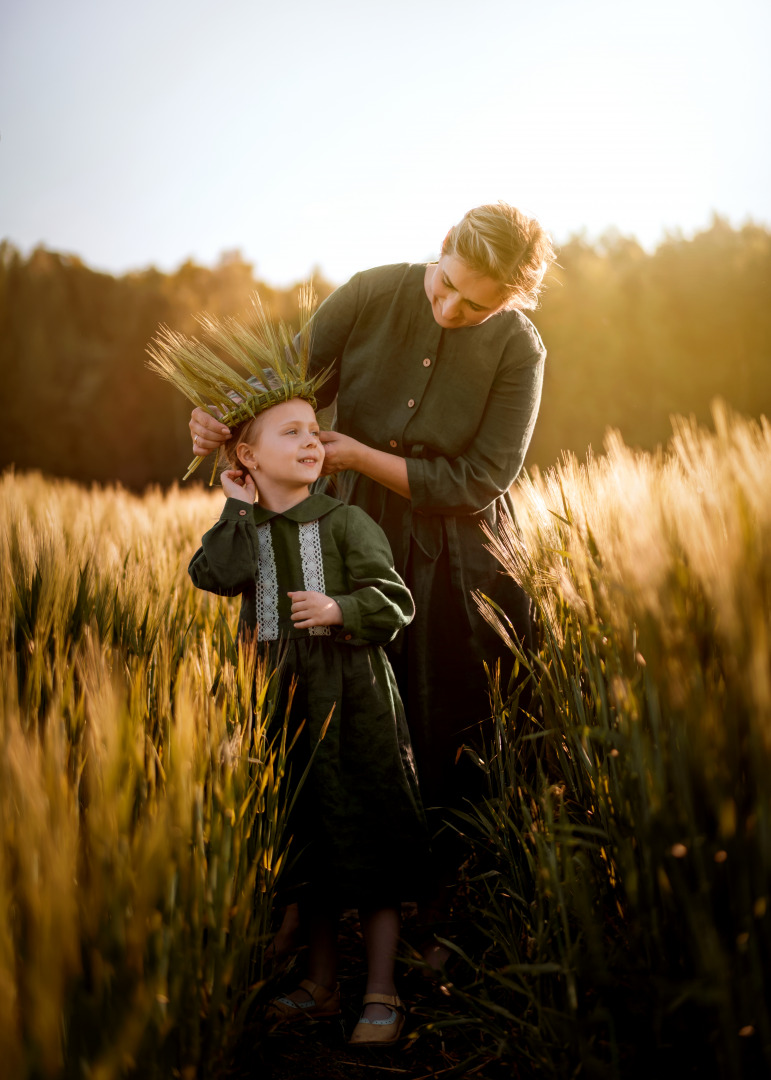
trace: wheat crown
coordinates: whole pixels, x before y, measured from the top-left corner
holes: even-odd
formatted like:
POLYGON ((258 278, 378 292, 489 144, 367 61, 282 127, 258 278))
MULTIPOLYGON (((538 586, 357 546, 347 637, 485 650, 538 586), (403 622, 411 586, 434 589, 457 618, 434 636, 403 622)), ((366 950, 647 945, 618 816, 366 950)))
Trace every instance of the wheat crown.
MULTIPOLYGON (((275 405, 296 398, 306 400, 316 409, 316 393, 331 374, 330 368, 309 379, 308 374, 311 339, 310 319, 316 304, 316 298, 311 286, 307 284, 299 289, 300 331, 296 336, 284 322, 272 323, 257 292, 252 295, 250 317, 244 321, 234 317, 219 319, 205 313, 194 316, 202 331, 201 338, 187 337, 163 325, 147 348, 150 359, 147 366, 176 387, 195 405, 204 409, 228 427, 235 426, 275 405), (235 360, 248 374, 240 375, 228 360, 235 360)), ((185 474, 185 480, 195 471, 203 458, 196 456, 185 474)))

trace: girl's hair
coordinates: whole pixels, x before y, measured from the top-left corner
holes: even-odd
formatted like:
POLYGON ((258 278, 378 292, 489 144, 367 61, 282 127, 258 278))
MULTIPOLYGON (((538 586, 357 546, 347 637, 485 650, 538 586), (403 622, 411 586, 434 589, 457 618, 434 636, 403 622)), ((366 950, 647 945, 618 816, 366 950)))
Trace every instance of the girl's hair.
POLYGON ((260 412, 257 416, 248 418, 237 425, 231 428, 231 435, 221 448, 221 454, 225 460, 225 467, 232 469, 244 468, 237 456, 237 448, 240 443, 249 441, 249 437, 252 432, 252 425, 256 425, 257 421, 262 414, 260 412))
POLYGON ((555 257, 550 238, 536 219, 528 217, 515 208, 503 202, 481 206, 471 210, 448 233, 442 247, 442 255, 455 255, 473 270, 499 282, 507 296, 507 308, 536 309, 545 273, 555 257))

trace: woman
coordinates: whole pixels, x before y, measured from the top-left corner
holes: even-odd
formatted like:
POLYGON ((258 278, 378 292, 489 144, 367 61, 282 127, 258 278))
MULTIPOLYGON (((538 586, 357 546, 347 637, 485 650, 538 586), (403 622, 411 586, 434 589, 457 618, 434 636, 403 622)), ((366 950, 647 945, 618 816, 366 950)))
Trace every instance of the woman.
MULTIPOLYGON (((536 329, 521 311, 535 307, 545 272, 554 257, 549 238, 538 223, 503 202, 472 209, 446 236, 438 263, 391 265, 358 273, 321 305, 313 320, 312 371, 333 365, 334 375, 319 395, 320 406, 337 399, 336 429, 325 434, 325 475, 335 474, 337 498, 364 508, 383 528, 392 547, 396 567, 415 597, 416 618, 389 650, 406 710, 425 807, 453 807, 474 791, 473 775, 463 776, 463 744, 471 744, 490 714, 484 662, 494 663, 503 651, 499 640, 477 610, 472 594, 479 589, 506 612, 526 649, 531 637, 529 606, 523 591, 503 573, 485 546, 482 523, 495 528, 501 516, 513 510, 508 490, 520 471, 539 408, 545 351, 536 329)), ((198 408, 189 422, 196 454, 206 455, 223 443, 228 429, 198 408)))

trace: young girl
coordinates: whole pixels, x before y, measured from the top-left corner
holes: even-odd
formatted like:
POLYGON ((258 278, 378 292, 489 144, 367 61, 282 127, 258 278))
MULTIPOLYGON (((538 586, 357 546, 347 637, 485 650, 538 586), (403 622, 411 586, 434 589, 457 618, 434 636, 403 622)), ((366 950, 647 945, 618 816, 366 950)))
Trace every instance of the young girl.
MULTIPOLYGON (((227 499, 219 520, 205 535, 188 568, 195 586, 223 595, 242 595, 240 633, 266 643, 276 664, 281 663, 281 692, 275 715, 284 717, 290 683, 296 681, 289 720, 294 732, 305 721, 293 754, 293 773, 297 777, 332 714, 292 817, 293 850, 301 852, 295 868, 302 919, 309 934, 308 975, 293 992, 272 1002, 270 1018, 277 1023, 339 1015, 341 999, 336 978, 338 913, 345 904, 359 907, 369 968, 363 1010, 350 1041, 356 1045, 397 1041, 405 1019, 394 984, 394 960, 399 932, 399 901, 414 894, 427 858, 427 836, 403 709, 391 668, 381 647, 414 617, 411 595, 396 572, 384 533, 365 512, 323 494, 310 494, 309 485, 319 477, 325 455, 313 406, 315 386, 292 373, 272 378, 273 390, 248 394, 242 406, 250 415, 232 427, 226 451, 231 466, 220 478, 227 499)), ((181 339, 168 333, 153 353, 156 369, 177 363, 181 339)), ((273 355, 275 367, 283 364, 280 348, 273 355)))

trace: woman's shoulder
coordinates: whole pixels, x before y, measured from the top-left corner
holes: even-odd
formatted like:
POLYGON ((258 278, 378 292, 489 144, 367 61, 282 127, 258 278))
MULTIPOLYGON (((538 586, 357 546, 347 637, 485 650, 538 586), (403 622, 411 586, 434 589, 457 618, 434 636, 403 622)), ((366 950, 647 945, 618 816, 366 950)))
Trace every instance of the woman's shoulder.
POLYGON ((538 363, 546 356, 546 348, 537 329, 530 319, 520 310, 513 309, 501 312, 485 322, 480 327, 470 328, 468 332, 472 333, 479 329, 485 331, 488 346, 493 348, 502 355, 518 363, 538 363))
POLYGON ((422 286, 427 264, 401 263, 377 266, 360 271, 351 280, 357 282, 360 288, 370 299, 382 294, 392 294, 402 286, 411 287, 416 284, 422 286))
POLYGON ((421 295, 423 278, 425 274, 425 264, 398 263, 369 268, 356 273, 346 282, 335 289, 320 307, 314 319, 317 329, 323 332, 330 327, 345 325, 367 311, 372 318, 379 319, 384 309, 398 296, 401 303, 413 301, 421 295))

